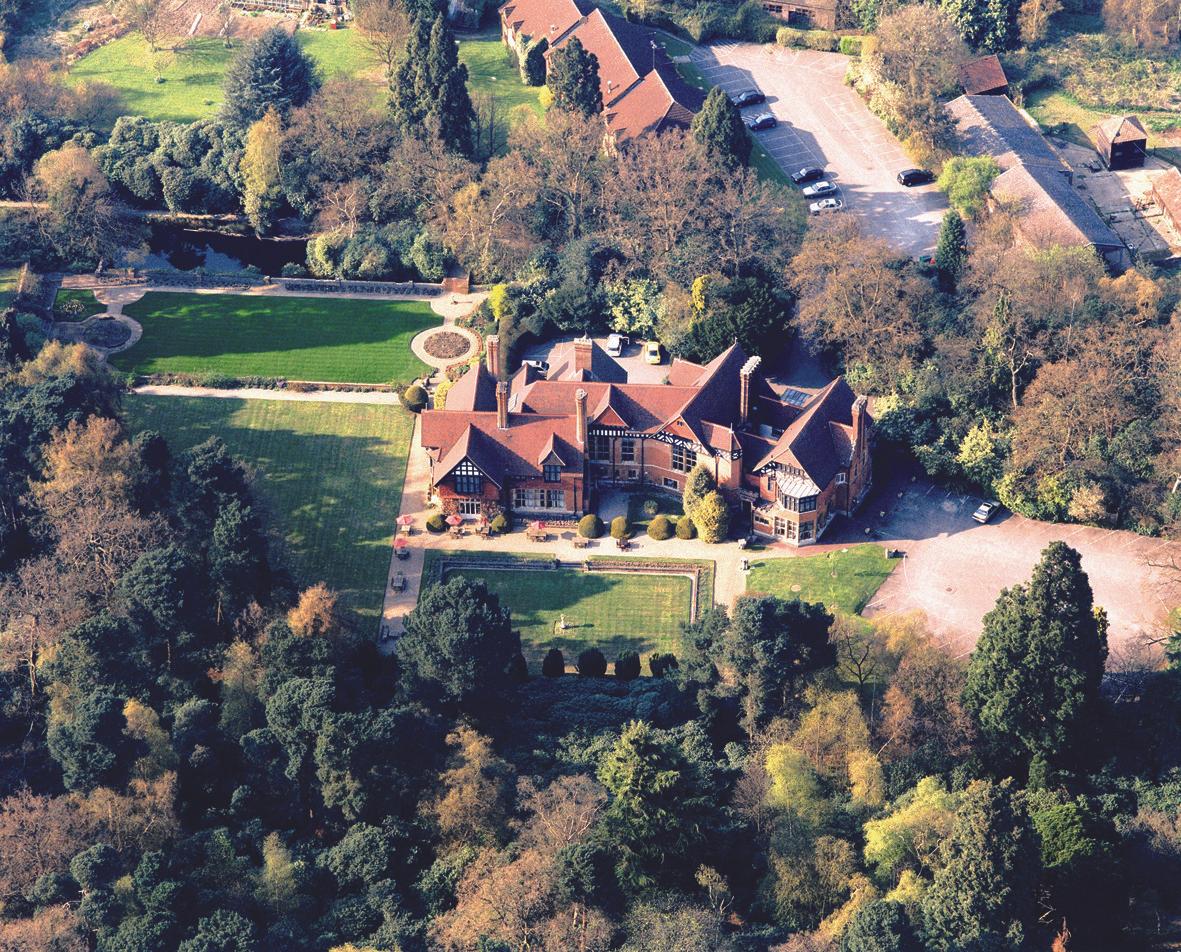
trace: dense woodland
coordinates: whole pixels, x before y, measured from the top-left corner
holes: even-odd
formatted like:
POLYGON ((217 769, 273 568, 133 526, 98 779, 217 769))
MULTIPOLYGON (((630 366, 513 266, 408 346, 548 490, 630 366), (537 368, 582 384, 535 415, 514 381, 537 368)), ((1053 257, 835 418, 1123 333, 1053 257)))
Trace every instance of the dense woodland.
MULTIPOLYGON (((0 327, 0 948, 17 951, 557 950, 842 952, 1138 949, 1177 941, 1181 928, 1181 642, 1162 639, 1166 660, 1107 643, 1105 622, 1071 548, 1051 545, 1027 583, 1002 593, 971 656, 950 655, 914 617, 873 624, 797 601, 752 597, 688 626, 679 657, 623 658, 610 677, 527 670, 509 609, 477 583, 457 580, 427 591, 389 658, 324 585, 299 591, 268 552, 248 470, 214 440, 180 454, 151 432, 130 439, 121 420, 119 385, 85 348, 47 343, 38 317, 9 310, 0 327)), ((290 39, 273 32, 243 50, 229 76, 226 112, 188 126, 121 116, 108 136, 112 95, 58 84, 47 64, 23 58, 0 68, 0 193, 34 202, 0 218, 0 258, 48 268, 110 264, 143 240, 138 210, 240 213, 262 234, 294 216, 316 224, 307 266, 316 275, 435 278, 454 263, 495 287, 477 322, 512 343, 562 332, 613 329, 661 339, 673 353, 705 361, 735 339, 758 352, 795 335, 873 400, 881 453, 908 452, 939 479, 993 493, 1022 513, 1170 534, 1181 516, 1181 329, 1176 278, 1143 266, 1114 278, 1087 252, 1017 247, 1008 212, 981 207, 989 170, 952 162, 944 183, 953 202, 933 265, 904 258, 842 217, 806 226, 797 196, 748 168, 750 142, 724 96, 713 93, 691 131, 604 151, 588 64, 575 52, 558 69, 546 118, 518 117, 509 131, 467 94, 448 24, 439 12, 372 0, 366 24, 394 91, 384 107, 319 78, 290 39)), ((967 8, 852 6, 877 32, 859 82, 912 133, 921 128, 938 59, 900 57, 920 34, 951 57, 1000 42, 962 27, 967 8)), ((1034 18, 1033 0, 980 6, 990 16, 1034 18)), ((20 5, 0 2, 9 31, 20 30, 20 5)))

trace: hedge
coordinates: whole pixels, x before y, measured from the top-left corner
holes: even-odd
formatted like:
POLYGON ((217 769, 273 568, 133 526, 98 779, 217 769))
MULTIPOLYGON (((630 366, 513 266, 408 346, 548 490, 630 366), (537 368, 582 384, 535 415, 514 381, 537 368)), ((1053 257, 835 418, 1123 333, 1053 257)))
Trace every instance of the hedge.
POLYGON ((841 36, 839 39, 839 52, 850 57, 860 57, 862 50, 863 38, 859 36, 841 36))
POLYGON ((829 52, 837 52, 840 45, 840 38, 832 32, 824 30, 802 30, 790 27, 780 27, 776 32, 775 41, 778 45, 786 47, 797 47, 829 52))

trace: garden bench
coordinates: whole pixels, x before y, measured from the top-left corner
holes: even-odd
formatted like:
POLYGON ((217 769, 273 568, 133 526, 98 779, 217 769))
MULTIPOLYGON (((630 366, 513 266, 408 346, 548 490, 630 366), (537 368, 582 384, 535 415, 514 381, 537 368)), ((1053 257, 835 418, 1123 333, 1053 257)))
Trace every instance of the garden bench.
POLYGON ((575 549, 584 549, 589 546, 590 540, 587 538, 580 536, 575 536, 573 542, 575 549))
POLYGON ((407 582, 405 575, 401 572, 397 572, 391 577, 390 586, 394 591, 399 592, 405 591, 407 582))

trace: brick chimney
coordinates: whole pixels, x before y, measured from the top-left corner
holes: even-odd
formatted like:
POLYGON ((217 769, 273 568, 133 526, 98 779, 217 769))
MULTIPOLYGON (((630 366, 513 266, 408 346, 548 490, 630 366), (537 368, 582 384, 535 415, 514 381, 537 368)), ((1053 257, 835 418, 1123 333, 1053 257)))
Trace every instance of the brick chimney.
POLYGON ((500 373, 500 350, 499 352, 500 341, 498 335, 490 335, 485 338, 486 356, 486 368, 494 377, 498 377, 500 373))
POLYGON ((859 453, 865 449, 866 432, 868 415, 867 408, 867 397, 863 395, 858 395, 852 405, 851 411, 855 445, 859 453))
POLYGON ((496 390, 497 406, 497 427, 502 430, 508 428, 508 386, 506 382, 502 381, 497 384, 496 390))
POLYGON ((592 372, 593 354, 593 345, 591 339, 586 337, 576 339, 573 343, 574 359, 574 371, 592 372))
POLYGON ((751 410, 751 402, 752 380, 754 374, 761 362, 761 358, 757 355, 749 358, 739 371, 739 426, 745 426, 749 421, 751 410))
POLYGON ((580 445, 585 447, 587 443, 587 404, 588 394, 584 389, 580 388, 575 392, 576 414, 576 438, 580 445))

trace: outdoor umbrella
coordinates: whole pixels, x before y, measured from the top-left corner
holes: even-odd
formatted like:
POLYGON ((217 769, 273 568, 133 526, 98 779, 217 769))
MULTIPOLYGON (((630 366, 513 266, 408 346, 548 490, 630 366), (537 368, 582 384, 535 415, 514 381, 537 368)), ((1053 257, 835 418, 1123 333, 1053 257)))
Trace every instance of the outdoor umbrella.
POLYGON ((540 520, 535 520, 531 525, 531 529, 535 531, 544 531, 546 527, 546 523, 540 520))
POLYGON ((406 514, 398 516, 397 522, 399 526, 408 527, 413 525, 414 519, 412 515, 406 514))
POLYGON ((452 514, 445 520, 447 524, 453 527, 460 526, 464 521, 462 517, 457 514, 452 514))
POLYGON ((398 537, 394 543, 395 548, 400 549, 406 548, 408 546, 408 542, 406 538, 402 537, 398 537))

